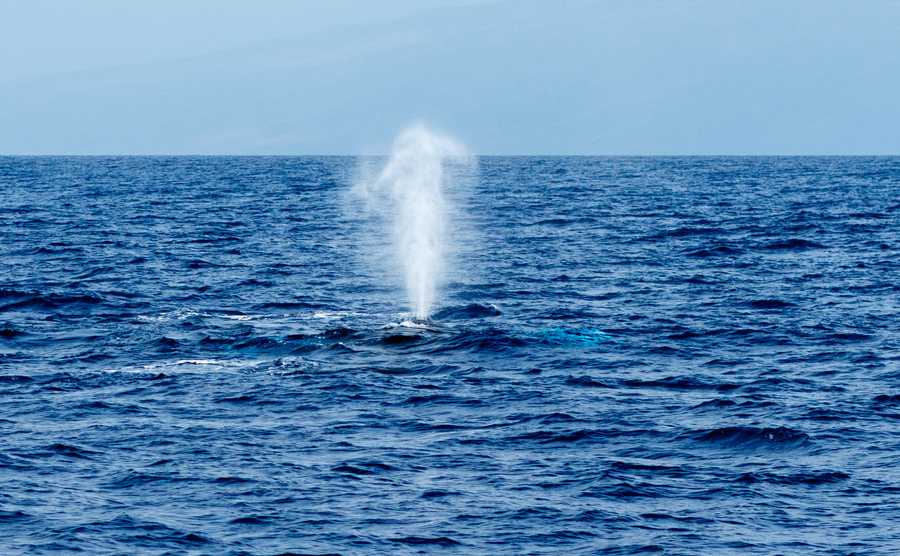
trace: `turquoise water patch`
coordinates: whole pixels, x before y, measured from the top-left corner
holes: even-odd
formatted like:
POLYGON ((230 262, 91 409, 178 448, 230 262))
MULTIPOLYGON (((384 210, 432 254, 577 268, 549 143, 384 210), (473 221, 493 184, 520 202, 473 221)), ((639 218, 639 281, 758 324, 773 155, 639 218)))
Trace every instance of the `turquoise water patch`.
POLYGON ((539 340, 548 343, 558 345, 567 345, 586 346, 597 345, 614 341, 612 336, 596 328, 587 327, 577 328, 551 327, 540 330, 536 334, 539 340))

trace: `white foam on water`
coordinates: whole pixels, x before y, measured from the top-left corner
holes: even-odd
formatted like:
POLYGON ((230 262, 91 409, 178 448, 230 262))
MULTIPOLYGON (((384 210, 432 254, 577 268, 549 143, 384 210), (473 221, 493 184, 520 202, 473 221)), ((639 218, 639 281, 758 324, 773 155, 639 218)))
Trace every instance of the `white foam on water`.
POLYGON ((187 359, 183 360, 153 363, 142 365, 102 369, 102 372, 111 373, 135 373, 158 372, 195 372, 199 370, 210 371, 251 367, 255 365, 259 364, 260 360, 222 359, 187 359))
POLYGON ((229 320, 248 321, 256 319, 263 318, 259 315, 217 315, 221 318, 227 319, 229 320))

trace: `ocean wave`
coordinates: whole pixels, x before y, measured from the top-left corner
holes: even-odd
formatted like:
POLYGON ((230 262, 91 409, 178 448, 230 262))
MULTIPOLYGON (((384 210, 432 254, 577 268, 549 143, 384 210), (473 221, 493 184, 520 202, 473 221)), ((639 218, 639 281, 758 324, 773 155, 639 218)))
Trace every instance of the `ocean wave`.
POLYGON ((809 436, 804 432, 787 427, 769 427, 731 426, 712 429, 695 431, 683 434, 682 438, 690 439, 699 442, 726 448, 757 448, 782 449, 803 446, 810 442, 809 436))

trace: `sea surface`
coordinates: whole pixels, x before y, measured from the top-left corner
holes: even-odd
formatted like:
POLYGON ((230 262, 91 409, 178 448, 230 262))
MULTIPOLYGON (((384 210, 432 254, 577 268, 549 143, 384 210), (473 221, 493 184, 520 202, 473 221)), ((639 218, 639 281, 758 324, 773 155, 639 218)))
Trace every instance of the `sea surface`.
POLYGON ((900 158, 691 158, 483 157, 461 210, 468 231, 454 240, 457 255, 429 324, 410 326, 405 292, 362 257, 359 217, 348 196, 360 164, 352 157, 3 157, 0 171, 0 554, 261 554, 824 554, 897 555, 900 545, 900 158))

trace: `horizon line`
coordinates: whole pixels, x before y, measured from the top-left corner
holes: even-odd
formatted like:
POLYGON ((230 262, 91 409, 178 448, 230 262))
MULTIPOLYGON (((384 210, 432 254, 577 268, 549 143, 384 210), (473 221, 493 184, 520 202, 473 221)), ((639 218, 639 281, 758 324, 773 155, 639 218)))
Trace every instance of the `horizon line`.
MULTIPOLYGON (((885 158, 900 157, 900 153, 856 153, 852 154, 840 153, 819 154, 803 153, 746 153, 740 154, 718 153, 664 153, 592 154, 579 153, 575 154, 542 153, 538 154, 506 153, 489 153, 485 154, 473 153, 475 157, 497 158, 532 157, 559 158, 675 158, 787 158, 791 157, 818 158, 881 157, 885 158)), ((324 158, 328 157, 339 158, 389 157, 391 153, 373 153, 281 154, 270 153, 262 154, 234 153, 0 153, 0 158, 24 157, 31 158, 46 158, 59 157, 82 158, 142 157, 149 158, 213 158, 217 157, 248 158, 324 158)))

